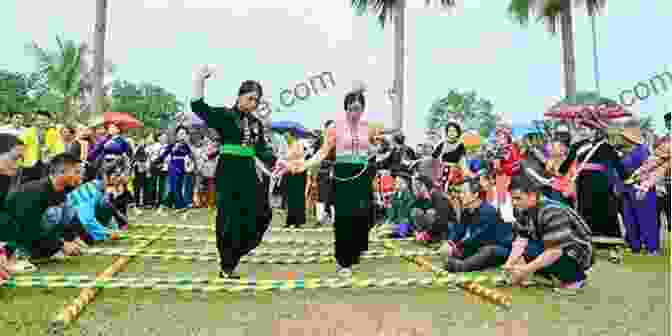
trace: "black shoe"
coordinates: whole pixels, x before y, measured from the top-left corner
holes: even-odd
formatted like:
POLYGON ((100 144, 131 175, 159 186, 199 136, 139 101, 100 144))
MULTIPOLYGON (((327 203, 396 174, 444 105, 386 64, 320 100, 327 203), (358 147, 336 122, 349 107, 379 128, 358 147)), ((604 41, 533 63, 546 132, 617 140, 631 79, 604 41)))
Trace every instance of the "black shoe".
POLYGON ((219 276, 220 279, 235 279, 233 280, 241 279, 240 275, 234 272, 230 272, 220 271, 219 276))

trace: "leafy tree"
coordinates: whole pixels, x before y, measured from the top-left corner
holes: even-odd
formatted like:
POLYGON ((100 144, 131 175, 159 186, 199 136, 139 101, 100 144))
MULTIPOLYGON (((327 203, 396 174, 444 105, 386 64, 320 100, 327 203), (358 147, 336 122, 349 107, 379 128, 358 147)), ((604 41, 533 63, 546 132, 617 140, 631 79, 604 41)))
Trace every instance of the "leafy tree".
POLYGON ((488 137, 496 125, 496 116, 493 112, 493 104, 491 101, 478 97, 475 91, 470 91, 462 93, 457 90, 453 89, 444 97, 439 99, 431 105, 427 121, 427 126, 430 131, 437 131, 441 133, 441 129, 452 119, 456 119, 463 122, 465 130, 476 130, 481 136, 488 137))
POLYGON ((146 83, 135 84, 131 82, 119 80, 115 80, 111 85, 112 105, 112 110, 119 112, 125 112, 131 114, 144 123, 146 129, 167 127, 162 122, 174 120, 176 115, 183 110, 184 104, 178 100, 176 96, 163 88, 152 84, 146 83))
POLYGON ((0 115, 6 115, 11 112, 28 113, 34 110, 38 107, 38 99, 49 91, 39 73, 28 73, 28 74, 13 72, 4 70, 0 70, 0 115))
POLYGON ((28 45, 28 50, 37 58, 38 66, 38 72, 45 76, 52 93, 57 94, 63 99, 62 115, 57 115, 57 119, 63 119, 68 120, 73 117, 71 113, 74 99, 79 95, 80 87, 79 83, 80 73, 80 62, 83 45, 78 45, 73 41, 63 41, 57 37, 57 42, 59 47, 58 51, 52 51, 41 48, 38 44, 34 42, 28 45))

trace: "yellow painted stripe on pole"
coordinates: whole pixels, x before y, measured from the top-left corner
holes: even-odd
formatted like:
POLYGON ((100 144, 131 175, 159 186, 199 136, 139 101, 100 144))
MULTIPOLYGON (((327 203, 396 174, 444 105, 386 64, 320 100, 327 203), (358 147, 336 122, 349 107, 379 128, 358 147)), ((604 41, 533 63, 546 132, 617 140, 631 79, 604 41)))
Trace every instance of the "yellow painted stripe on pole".
MULTIPOLYGON (((99 290, 96 288, 85 288, 80 293, 79 297, 75 299, 72 303, 66 306, 63 311, 58 314, 51 324, 51 328, 59 329, 65 327, 78 318, 81 313, 87 304, 91 303, 95 298, 99 290)), ((131 257, 122 256, 100 274, 97 278, 97 280, 102 280, 111 278, 130 262, 131 257)), ((143 248, 148 247, 163 234, 168 231, 165 228, 157 237, 157 239, 147 241, 140 246, 143 248)))

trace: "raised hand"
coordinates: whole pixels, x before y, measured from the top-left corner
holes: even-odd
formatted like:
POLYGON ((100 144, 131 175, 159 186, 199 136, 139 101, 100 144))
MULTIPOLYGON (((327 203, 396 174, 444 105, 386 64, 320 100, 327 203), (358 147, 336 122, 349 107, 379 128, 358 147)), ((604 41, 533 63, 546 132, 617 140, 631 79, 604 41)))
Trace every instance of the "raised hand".
POLYGON ((284 175, 287 171, 288 169, 288 165, 287 161, 280 159, 278 159, 272 172, 273 176, 280 176, 284 175))
POLYGON ((196 73, 196 79, 203 80, 208 79, 213 77, 215 73, 215 67, 211 65, 202 65, 196 73))

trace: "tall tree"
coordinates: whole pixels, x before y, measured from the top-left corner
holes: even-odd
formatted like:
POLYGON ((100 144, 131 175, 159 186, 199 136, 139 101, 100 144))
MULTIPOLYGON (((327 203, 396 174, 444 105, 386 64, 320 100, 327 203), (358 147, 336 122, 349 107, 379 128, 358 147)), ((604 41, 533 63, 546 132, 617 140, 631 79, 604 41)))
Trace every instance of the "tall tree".
POLYGON ((509 15, 516 21, 524 26, 528 25, 531 16, 536 16, 538 21, 542 21, 546 23, 548 31, 554 36, 557 32, 558 24, 560 27, 562 42, 564 73, 564 82, 565 96, 569 98, 576 95, 576 59, 575 55, 574 42, 572 4, 585 4, 590 16, 594 15, 602 9, 606 5, 606 0, 584 0, 571 2, 573 0, 511 0, 508 10, 509 15))
POLYGON ((107 15, 107 0, 96 0, 96 18, 94 42, 95 44, 94 70, 93 101, 93 105, 97 114, 101 114, 104 112, 103 103, 103 98, 105 95, 104 89, 105 65, 104 50, 106 33, 107 15))
MULTIPOLYGON (((96 113, 96 88, 97 78, 95 64, 95 51, 85 45, 80 62, 80 94, 76 105, 79 110, 79 119, 84 121, 87 120, 96 113)), ((102 111, 108 111, 110 106, 110 93, 116 67, 110 60, 105 60, 103 66, 103 76, 101 90, 102 111)))
MULTIPOLYGON (((405 91, 405 33, 405 20, 406 0, 351 0, 351 7, 357 10, 359 16, 370 10, 377 13, 380 25, 384 28, 386 21, 394 19, 395 38, 394 53, 395 57, 394 64, 395 69, 394 74, 394 93, 391 97, 394 103, 393 122, 393 127, 400 130, 403 129, 403 111, 405 91)), ((441 5, 445 7, 451 7, 455 6, 455 0, 438 0, 441 5)), ((433 0, 426 0, 428 6, 433 0)))
POLYGON ((460 92, 452 88, 446 96, 435 101, 430 108, 429 114, 427 118, 427 127, 430 132, 435 132, 442 133, 442 128, 452 119, 456 119, 463 122, 465 130, 474 130, 484 137, 488 137, 496 125, 497 116, 493 113, 493 103, 487 99, 479 98, 475 91, 460 92))

